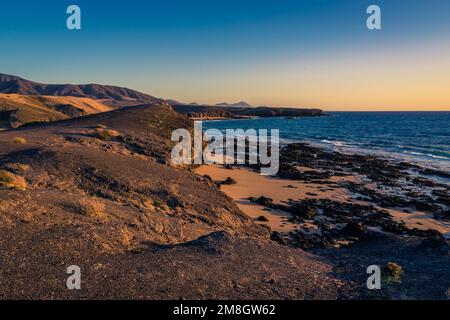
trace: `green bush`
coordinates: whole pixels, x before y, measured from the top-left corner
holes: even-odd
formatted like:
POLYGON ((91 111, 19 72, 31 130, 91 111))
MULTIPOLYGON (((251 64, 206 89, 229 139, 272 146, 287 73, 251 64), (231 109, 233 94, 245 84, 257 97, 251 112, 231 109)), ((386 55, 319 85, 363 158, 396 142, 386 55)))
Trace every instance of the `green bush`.
POLYGON ((159 199, 157 199, 153 201, 153 203, 155 207, 160 207, 158 208, 164 207, 164 203, 165 204, 163 200, 159 199))

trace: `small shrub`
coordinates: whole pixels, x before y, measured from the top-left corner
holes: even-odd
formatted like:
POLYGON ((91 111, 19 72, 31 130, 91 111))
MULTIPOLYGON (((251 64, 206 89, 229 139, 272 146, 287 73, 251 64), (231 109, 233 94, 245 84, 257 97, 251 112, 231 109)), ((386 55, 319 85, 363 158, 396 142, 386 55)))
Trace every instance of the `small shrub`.
POLYGON ((152 210, 154 209, 154 205, 152 201, 148 200, 143 200, 143 204, 146 209, 152 210))
POLYGON ((91 217, 100 217, 98 218, 104 217, 105 213, 105 204, 99 200, 95 198, 89 198, 91 199, 86 199, 80 200, 79 205, 79 210, 80 214, 91 217))
POLYGON ((389 262, 385 267, 385 269, 388 275, 388 282, 397 282, 397 283, 401 282, 401 278, 404 272, 402 267, 398 264, 394 262, 389 262))
POLYGON ((21 137, 15 137, 13 141, 14 141, 15 144, 25 144, 27 142, 25 138, 21 137))
POLYGON ((101 128, 96 128, 94 134, 96 137, 102 140, 109 140, 112 138, 114 138, 120 136, 120 133, 117 131, 111 129, 101 128))
POLYGON ((162 208, 164 205, 164 201, 160 199, 157 199, 153 201, 154 206, 157 207, 162 208))
POLYGON ((26 190, 26 186, 27 186, 25 179, 22 177, 5 170, 0 170, 0 188, 10 188, 20 190, 26 190))

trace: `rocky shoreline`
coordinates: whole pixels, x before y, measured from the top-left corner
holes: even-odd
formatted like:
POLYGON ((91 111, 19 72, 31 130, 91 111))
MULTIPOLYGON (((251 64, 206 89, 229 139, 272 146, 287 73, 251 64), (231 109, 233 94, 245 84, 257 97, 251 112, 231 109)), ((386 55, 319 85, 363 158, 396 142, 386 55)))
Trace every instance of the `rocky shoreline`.
POLYGON ((300 143, 287 145, 281 152, 281 165, 278 175, 282 177, 299 179, 307 181, 313 181, 327 179, 333 176, 357 176, 356 180, 342 185, 351 191, 360 195, 355 199, 359 200, 373 202, 384 208, 401 208, 407 212, 411 210, 422 210, 432 214, 437 218, 450 220, 450 173, 422 167, 406 162, 402 162, 370 155, 350 155, 336 152, 332 152, 300 143), (298 171, 297 166, 312 168, 312 171, 298 171), (447 183, 436 181, 436 177, 446 179, 447 183))
MULTIPOLYGON (((298 190, 299 197, 280 201, 266 195, 270 192, 256 191, 247 199, 255 205, 266 208, 267 214, 253 218, 260 223, 267 223, 270 212, 286 212, 285 224, 291 225, 291 232, 271 231, 271 240, 283 246, 299 248, 334 261, 334 271, 336 276, 349 284, 341 293, 343 298, 400 298, 417 297, 445 299, 446 288, 450 286, 449 250, 450 224, 450 183, 445 183, 449 173, 420 167, 414 164, 392 160, 370 155, 351 155, 330 151, 303 143, 295 143, 284 146, 280 153, 280 169, 276 178, 287 182, 283 188, 290 189, 290 196, 298 190), (384 266, 388 263, 397 265, 406 273, 402 280, 394 281, 376 293, 365 289, 365 268, 373 264, 384 266), (443 279, 442 290, 431 293, 433 283, 423 284, 423 288, 419 290, 417 285, 427 280, 437 282, 436 277, 443 279), (346 199, 334 197, 332 191, 345 190, 350 196, 346 199), (317 191, 304 193, 304 186, 314 186, 317 191)), ((246 165, 240 166, 225 166, 231 177, 242 177, 243 166, 259 173, 260 165, 246 165)), ((240 182, 230 177, 216 183, 222 188, 226 184, 227 191, 238 187, 240 182)), ((279 188, 272 180, 264 188, 279 188)))
MULTIPOLYGON (((446 172, 425 168, 406 162, 400 162, 371 155, 345 154, 326 150, 303 143, 293 143, 285 146, 280 153, 280 169, 277 176, 283 179, 299 180, 305 183, 324 184, 329 188, 337 187, 347 189, 352 195, 352 199, 345 203, 328 199, 291 199, 285 204, 274 204, 270 198, 254 197, 250 200, 273 209, 283 210, 292 214, 291 222, 301 225, 307 222, 314 225, 315 232, 310 232, 310 227, 302 228, 295 234, 290 235, 288 242, 306 249, 318 247, 326 247, 342 240, 350 240, 363 236, 368 227, 400 235, 414 235, 426 237, 431 232, 432 236, 436 236, 435 232, 406 226, 404 222, 395 221, 388 210, 394 210, 409 214, 419 211, 447 224, 450 220, 450 175, 446 172), (339 182, 329 180, 334 177, 353 177, 339 182), (449 183, 437 182, 434 177, 449 179, 449 183)), ((286 241, 278 234, 273 234, 273 238, 282 243, 286 241)))
POLYGON ((326 115, 322 110, 318 109, 294 108, 263 107, 240 107, 240 108, 221 106, 193 105, 172 104, 173 109, 177 112, 186 116, 192 119, 199 119, 204 120, 213 119, 244 119, 272 117, 287 117, 291 118, 302 117, 311 117, 324 116, 326 115))

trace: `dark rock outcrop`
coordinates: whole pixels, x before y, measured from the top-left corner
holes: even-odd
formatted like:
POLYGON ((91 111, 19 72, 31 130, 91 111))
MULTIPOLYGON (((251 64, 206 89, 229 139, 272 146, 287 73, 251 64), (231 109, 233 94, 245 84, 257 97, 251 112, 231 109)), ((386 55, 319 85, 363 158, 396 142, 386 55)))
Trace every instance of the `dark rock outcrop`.
POLYGON ((260 117, 300 117, 323 116, 325 115, 323 111, 319 109, 293 108, 260 107, 254 108, 243 107, 241 108, 236 107, 218 106, 192 105, 182 105, 174 104, 173 106, 174 110, 178 112, 194 118, 237 118, 260 117))

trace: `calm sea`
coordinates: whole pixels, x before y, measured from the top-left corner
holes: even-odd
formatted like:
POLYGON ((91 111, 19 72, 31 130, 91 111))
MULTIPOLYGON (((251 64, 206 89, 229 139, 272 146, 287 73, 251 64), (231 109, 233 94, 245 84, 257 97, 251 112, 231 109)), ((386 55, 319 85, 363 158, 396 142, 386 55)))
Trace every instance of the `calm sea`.
POLYGON ((280 138, 287 142, 302 141, 343 152, 352 153, 374 153, 384 156, 418 163, 430 167, 438 168, 442 170, 450 171, 450 112, 329 112, 327 117, 308 117, 291 119, 285 118, 266 118, 238 120, 208 121, 203 122, 203 129, 216 128, 220 130, 231 129, 280 129, 280 138))

